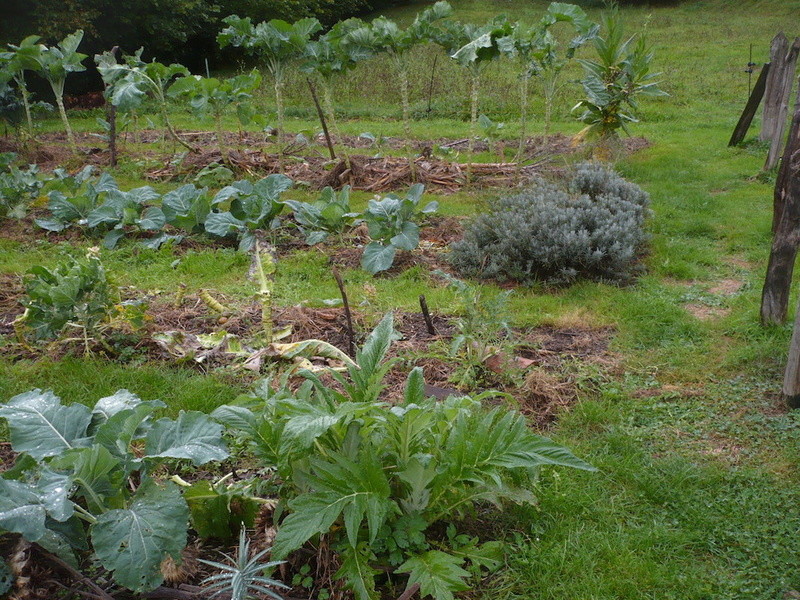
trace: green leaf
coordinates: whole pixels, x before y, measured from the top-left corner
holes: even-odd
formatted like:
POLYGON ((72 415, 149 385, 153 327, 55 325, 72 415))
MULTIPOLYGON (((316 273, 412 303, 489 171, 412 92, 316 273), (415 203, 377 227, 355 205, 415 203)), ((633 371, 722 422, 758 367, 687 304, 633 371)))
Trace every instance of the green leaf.
POLYGON ((464 581, 470 574, 460 567, 464 560, 437 550, 432 550, 411 558, 397 568, 397 572, 409 574, 407 589, 416 583, 420 584, 420 597, 432 596, 435 600, 453 600, 455 592, 464 591, 470 588, 464 581))
POLYGON ((140 486, 129 508, 113 510, 100 515, 91 529, 92 544, 96 554, 102 565, 113 572, 113 577, 117 583, 135 592, 145 592, 156 588, 164 580, 159 566, 168 555, 179 561, 181 552, 186 544, 189 513, 187 505, 176 486, 170 484, 161 488, 149 479, 140 486))
POLYGON ((361 267, 373 275, 381 271, 389 269, 392 265, 395 257, 396 249, 394 245, 373 241, 365 246, 361 261, 361 267))
POLYGON ((70 451, 54 460, 50 465, 54 468, 60 470, 69 470, 72 480, 78 486, 79 494, 85 499, 90 512, 97 513, 102 513, 108 508, 119 507, 124 496, 125 472, 118 457, 112 456, 108 449, 96 443, 90 448, 83 448, 70 451))
POLYGON ((368 561, 374 557, 367 542, 361 542, 357 548, 348 547, 339 554, 341 565, 334 578, 344 578, 346 587, 354 593, 356 600, 376 600, 379 596, 375 588, 375 577, 379 572, 370 566, 368 561))
POLYGON ((73 515, 73 505, 69 498, 71 484, 68 477, 45 470, 40 476, 38 482, 34 484, 0 478, 0 530, 21 534, 28 541, 35 542, 46 534, 46 517, 59 521, 65 521, 73 515))
POLYGON ((184 497, 189 505, 192 526, 201 538, 214 538, 222 540, 229 540, 243 523, 247 528, 252 526, 260 505, 252 498, 233 492, 221 491, 207 480, 200 480, 184 491, 184 497))
POLYGON ((208 416, 203 413, 195 411, 185 412, 181 411, 177 419, 173 421, 165 418, 156 422, 147 436, 145 447, 146 458, 176 458, 189 459, 197 466, 214 460, 221 461, 228 457, 228 453, 222 440, 222 427, 208 416))
POLYGON ((208 233, 220 237, 225 237, 237 231, 244 229, 245 223, 235 217, 229 212, 223 212, 219 213, 209 213, 205 223, 205 228, 208 233))
POLYGON ((92 418, 90 409, 80 404, 62 406, 59 398, 50 391, 36 389, 11 398, 6 404, 0 406, 0 416, 8 421, 12 446, 16 452, 26 452, 38 460, 51 456, 56 456, 67 450, 87 446, 89 442, 86 438, 87 430, 92 418))
POLYGON ((414 222, 406 221, 402 226, 401 232, 392 237, 390 241, 393 246, 400 249, 408 250, 412 250, 418 247, 419 243, 419 228, 414 222))

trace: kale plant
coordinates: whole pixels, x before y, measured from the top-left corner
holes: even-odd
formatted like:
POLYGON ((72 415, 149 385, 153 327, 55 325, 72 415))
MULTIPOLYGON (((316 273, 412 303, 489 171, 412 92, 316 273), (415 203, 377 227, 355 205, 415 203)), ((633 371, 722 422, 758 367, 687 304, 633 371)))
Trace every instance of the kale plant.
POLYGON ((419 226, 414 221, 426 214, 432 213, 438 210, 438 202, 433 201, 420 210, 418 206, 425 188, 422 184, 412 184, 404 199, 392 193, 381 199, 371 199, 363 215, 372 241, 364 249, 360 265, 372 274, 388 269, 392 266, 397 249, 412 250, 419 246, 419 226))
POLYGON ((23 301, 25 312, 15 325, 29 329, 37 340, 57 338, 68 325, 76 330, 88 348, 88 340, 97 334, 103 323, 107 321, 118 299, 117 292, 108 282, 105 271, 96 253, 90 251, 84 259, 69 258, 52 269, 41 266, 34 267, 29 271, 30 277, 26 286, 26 295, 23 301))
POLYGON ((221 438, 222 428, 201 412, 181 412, 176 419, 152 419, 153 412, 166 405, 158 401, 146 402, 124 389, 98 401, 92 409, 81 404, 64 405, 51 391, 35 390, 16 396, 0 406, 0 417, 7 421, 12 447, 19 454, 14 467, 0 475, 0 532, 16 533, 77 566, 80 558, 91 558, 110 571, 118 584, 136 592, 147 592, 162 584, 161 562, 169 556, 178 561, 187 539, 189 509, 176 484, 156 481, 153 475, 167 460, 184 458, 197 466, 229 456, 221 438))
POLYGON ((31 164, 25 169, 21 169, 12 163, 16 157, 13 153, 7 153, 0 160, 0 218, 4 217, 21 219, 25 216, 30 203, 38 198, 45 181, 40 175, 37 165, 31 164))
POLYGON ((625 180, 609 168, 596 163, 583 163, 577 166, 571 178, 561 186, 541 180, 525 191, 496 201, 487 213, 479 215, 466 230, 463 239, 452 245, 451 262, 460 273, 470 276, 527 282, 569 283, 580 277, 621 282, 629 279, 636 272, 638 256, 644 251, 648 237, 644 229, 644 221, 648 215, 649 195, 636 185, 625 180))
POLYGON ((342 190, 338 193, 330 187, 324 187, 317 202, 311 203, 288 200, 284 203, 294 211, 294 216, 306 238, 306 243, 311 246, 324 241, 330 235, 340 235, 348 228, 355 224, 360 214, 352 211, 349 200, 350 196, 350 186, 344 186, 342 190))

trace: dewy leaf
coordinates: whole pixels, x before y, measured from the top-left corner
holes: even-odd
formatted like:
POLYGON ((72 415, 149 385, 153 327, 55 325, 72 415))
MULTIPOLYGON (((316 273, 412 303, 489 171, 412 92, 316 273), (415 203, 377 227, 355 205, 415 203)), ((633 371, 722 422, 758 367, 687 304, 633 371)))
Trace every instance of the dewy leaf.
POLYGON ((149 479, 139 488, 129 508, 109 511, 101 515, 91 529, 92 543, 97 556, 103 566, 112 571, 116 582, 135 592, 145 592, 156 588, 164 580, 159 566, 168 555, 178 560, 186 542, 189 513, 187 505, 176 486, 171 484, 161 488, 149 479))
POLYGON ((393 263, 396 251, 395 246, 391 244, 384 245, 382 242, 370 242, 365 248, 361 260, 361 266, 367 271, 372 274, 389 269, 393 263))
POLYGON ((103 446, 96 444, 89 448, 83 448, 71 451, 53 461, 52 466, 57 469, 70 471, 72 480, 78 487, 78 494, 85 498, 89 510, 94 513, 101 513, 108 507, 114 508, 121 505, 112 502, 118 498, 124 488, 125 475, 119 458, 112 456, 111 452, 103 446))
POLYGON ((222 439, 222 426, 212 420, 209 416, 197 411, 181 412, 175 421, 166 418, 157 421, 147 436, 145 450, 146 458, 175 458, 190 459, 197 466, 214 460, 221 461, 228 457, 228 453, 222 439))
POLYGON ((50 391, 36 389, 11 398, 5 405, 0 405, 0 417, 7 419, 10 432, 12 446, 16 452, 26 452, 38 460, 51 456, 58 455, 67 450, 87 446, 86 433, 92 417, 89 407, 79 404, 62 406, 59 398, 50 391))
POLYGON ((432 550, 411 558, 397 568, 397 572, 404 573, 409 573, 407 588, 416 583, 420 583, 420 593, 422 597, 431 596, 436 600, 453 600, 453 593, 469 589, 468 585, 464 583, 464 578, 469 577, 469 573, 460 567, 463 560, 437 550, 432 550))
POLYGON ((73 505, 69 498, 70 482, 68 477, 45 470, 36 484, 4 479, 0 478, 0 530, 21 534, 26 540, 34 542, 46 534, 46 516, 58 521, 65 521, 71 517, 73 512, 73 505))
POLYGON ((133 408, 141 403, 141 399, 136 395, 130 392, 126 389, 120 389, 111 396, 103 397, 97 401, 92 411, 95 426, 104 423, 114 415, 124 410, 133 408))

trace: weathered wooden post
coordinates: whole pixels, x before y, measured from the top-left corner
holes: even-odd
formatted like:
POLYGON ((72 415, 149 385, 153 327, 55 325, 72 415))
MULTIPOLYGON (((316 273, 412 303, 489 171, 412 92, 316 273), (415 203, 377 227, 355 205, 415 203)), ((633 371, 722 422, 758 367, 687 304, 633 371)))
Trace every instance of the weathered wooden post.
POLYGON ((729 142, 728 146, 734 146, 740 143, 744 138, 750 126, 765 93, 767 77, 770 69, 770 63, 766 63, 762 67, 754 87, 749 97, 748 101, 736 126, 729 142))
POLYGON ((790 48, 784 35, 785 44, 781 45, 786 48, 786 52, 776 57, 772 63, 765 93, 764 117, 762 125, 761 139, 771 141, 769 153, 764 168, 768 170, 774 168, 777 164, 780 154, 789 106, 789 100, 794 80, 796 66, 800 49, 800 37, 796 38, 790 48))
POLYGON ((794 264, 800 242, 800 189, 800 176, 798 172, 800 160, 800 89, 794 115, 775 189, 774 200, 773 230, 774 234, 764 286, 762 291, 761 316, 762 324, 782 324, 786 318, 794 264))
MULTIPOLYGON (((785 374, 782 392, 784 399, 791 408, 800 408, 800 305, 797 311, 785 374)), ((800 148, 798 148, 789 159, 789 196, 795 205, 800 204, 800 148)))

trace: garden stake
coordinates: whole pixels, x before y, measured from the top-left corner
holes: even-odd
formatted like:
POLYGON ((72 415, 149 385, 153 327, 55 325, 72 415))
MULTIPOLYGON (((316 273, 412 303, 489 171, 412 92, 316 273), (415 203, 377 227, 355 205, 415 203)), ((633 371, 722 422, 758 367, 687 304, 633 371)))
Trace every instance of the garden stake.
POLYGON ((430 335, 436 335, 437 333, 432 321, 428 308, 426 300, 425 295, 419 295, 419 301, 425 323, 426 323, 427 330, 430 335))
POLYGON ((432 110, 432 97, 434 89, 435 75, 438 58, 438 53, 434 55, 434 59, 431 72, 431 76, 428 94, 428 104, 426 113, 429 117, 432 110))
POLYGON ((336 157, 333 145, 327 125, 324 113, 321 107, 317 96, 316 91, 310 78, 306 78, 314 104, 318 114, 329 151, 330 156, 333 161, 336 157))
POLYGON ((347 326, 348 344, 349 354, 354 357, 356 353, 355 336, 352 322, 352 318, 347 295, 343 280, 336 267, 332 267, 332 272, 342 297, 347 326))

